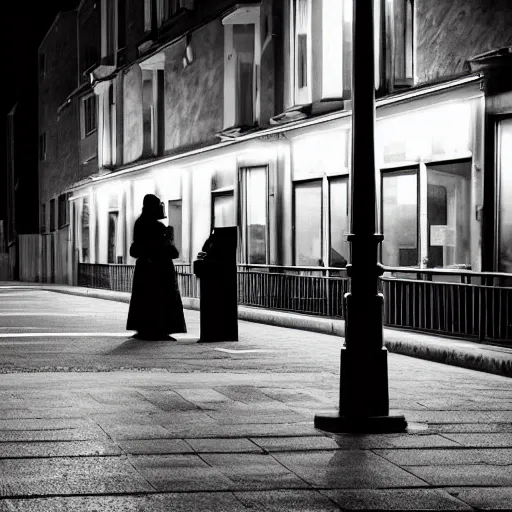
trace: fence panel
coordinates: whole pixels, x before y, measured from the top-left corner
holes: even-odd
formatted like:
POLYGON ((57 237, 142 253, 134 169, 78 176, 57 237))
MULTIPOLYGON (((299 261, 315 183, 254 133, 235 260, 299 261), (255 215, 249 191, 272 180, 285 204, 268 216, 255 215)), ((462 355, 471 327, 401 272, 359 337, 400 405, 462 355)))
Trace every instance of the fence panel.
MULTIPOLYGON (((385 268, 389 275, 380 279, 378 288, 384 295, 384 325, 419 331, 497 341, 512 345, 512 275, 417 269, 412 270, 385 268)), ((307 267, 285 267, 258 265, 238 265, 238 304, 336 318, 345 318, 344 297, 350 289, 350 280, 342 269, 307 267)), ((130 292, 133 276, 134 266, 124 265, 79 264, 79 285, 130 292)), ((199 297, 199 283, 188 264, 175 264, 180 293, 185 297, 199 297)))

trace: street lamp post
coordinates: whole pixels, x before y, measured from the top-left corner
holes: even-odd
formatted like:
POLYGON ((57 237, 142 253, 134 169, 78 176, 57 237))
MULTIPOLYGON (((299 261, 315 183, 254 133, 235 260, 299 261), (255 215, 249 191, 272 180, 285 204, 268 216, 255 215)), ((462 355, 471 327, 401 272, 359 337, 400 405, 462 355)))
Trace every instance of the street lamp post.
POLYGON ((377 234, 376 213, 376 175, 374 142, 375 120, 374 21, 373 0, 353 0, 353 37, 352 118, 351 233, 348 237, 351 247, 351 264, 346 268, 351 281, 351 292, 346 294, 346 316, 345 345, 341 351, 339 412, 315 415, 315 428, 331 432, 398 432, 405 431, 407 424, 403 416, 389 416, 387 351, 383 344, 383 296, 378 291, 378 278, 383 273, 378 261, 378 244, 382 242, 384 236, 377 234))

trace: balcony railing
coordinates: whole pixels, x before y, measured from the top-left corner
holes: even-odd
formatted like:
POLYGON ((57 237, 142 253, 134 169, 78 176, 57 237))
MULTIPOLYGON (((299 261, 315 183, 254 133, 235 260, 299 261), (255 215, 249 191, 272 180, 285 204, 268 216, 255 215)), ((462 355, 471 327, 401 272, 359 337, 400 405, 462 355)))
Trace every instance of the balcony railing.
MULTIPOLYGON (((420 331, 473 338, 512 345, 512 275, 499 273, 481 273, 463 270, 399 268, 385 267, 386 271, 380 280, 380 289, 384 296, 384 325, 420 331)), ((260 265, 240 264, 238 268, 238 303, 243 305, 336 318, 345 318, 344 296, 350 289, 350 282, 345 269, 331 268, 260 265)), ((131 292, 134 265, 88 264, 80 263, 78 273, 79 285, 83 286, 131 292)), ((175 264, 179 287, 183 297, 199 297, 198 281, 189 264, 175 264)))

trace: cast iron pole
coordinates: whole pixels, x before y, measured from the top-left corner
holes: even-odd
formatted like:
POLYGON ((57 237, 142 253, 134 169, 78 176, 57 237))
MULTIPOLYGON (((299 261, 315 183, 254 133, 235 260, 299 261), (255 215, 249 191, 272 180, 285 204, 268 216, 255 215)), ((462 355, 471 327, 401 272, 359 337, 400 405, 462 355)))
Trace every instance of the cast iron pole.
POLYGON ((351 234, 347 237, 351 244, 351 265, 347 265, 347 272, 351 280, 351 292, 345 295, 346 304, 345 345, 341 351, 340 386, 340 398, 339 411, 333 414, 319 414, 315 416, 315 427, 332 432, 394 432, 405 431, 407 424, 403 416, 389 416, 387 351, 383 344, 383 296, 378 291, 378 279, 383 270, 378 263, 378 246, 384 236, 377 234, 376 213, 376 174, 374 140, 375 124, 374 17, 373 0, 354 0, 353 6, 352 147, 351 200, 351 234))

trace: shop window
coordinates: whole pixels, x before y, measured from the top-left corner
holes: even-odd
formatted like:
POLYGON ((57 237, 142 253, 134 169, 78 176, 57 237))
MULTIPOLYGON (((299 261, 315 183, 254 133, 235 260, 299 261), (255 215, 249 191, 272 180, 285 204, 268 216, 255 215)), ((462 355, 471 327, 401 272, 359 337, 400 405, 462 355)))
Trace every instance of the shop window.
POLYGON ((178 250, 181 258, 182 256, 183 239, 182 234, 182 199, 178 200, 172 200, 168 202, 168 210, 167 214, 168 220, 168 225, 173 227, 174 233, 174 244, 178 250))
POLYGON ((82 205, 81 234, 81 245, 82 255, 81 261, 85 263, 89 263, 90 253, 90 235, 89 222, 90 216, 88 199, 84 197, 82 205))
POLYGON ((503 272, 512 273, 512 118, 500 122, 498 131, 499 135, 498 161, 499 163, 499 240, 498 263, 498 271, 503 272))
POLYGON ((242 195, 242 216, 243 258, 244 262, 251 264, 268 264, 268 198, 267 167, 255 167, 253 168, 247 168, 242 171, 242 181, 241 185, 242 195))
POLYGON ((294 220, 293 224, 294 232, 294 264, 300 266, 323 266, 322 241, 322 180, 313 180, 315 181, 299 182, 294 184, 294 220))
POLYGON ((382 227, 384 239, 382 243, 382 264, 389 266, 398 266, 402 267, 411 266, 418 266, 419 262, 418 209, 418 177, 417 170, 406 170, 395 172, 386 172, 382 178, 382 227))
POLYGON ((251 126, 259 121, 259 81, 260 59, 260 16, 259 7, 251 7, 236 11, 223 19, 225 35, 225 64, 224 85, 225 111, 224 127, 239 126, 251 126))
POLYGON ((330 245, 329 266, 344 268, 349 261, 350 251, 350 245, 346 238, 350 230, 349 220, 348 183, 348 178, 337 178, 329 181, 329 215, 330 237, 330 245))
POLYGON ((117 262, 116 258, 117 248, 117 238, 118 218, 119 214, 118 211, 110 211, 108 214, 108 263, 112 264, 117 262))
POLYGON ((468 267, 471 261, 470 248, 470 219, 471 197, 470 188, 471 166, 470 162, 456 162, 449 164, 432 164, 427 166, 427 202, 428 242, 428 259, 427 266, 431 268, 454 267, 468 267))

